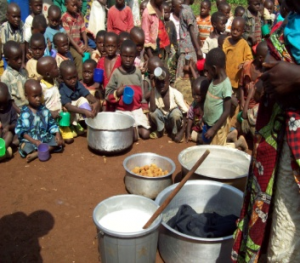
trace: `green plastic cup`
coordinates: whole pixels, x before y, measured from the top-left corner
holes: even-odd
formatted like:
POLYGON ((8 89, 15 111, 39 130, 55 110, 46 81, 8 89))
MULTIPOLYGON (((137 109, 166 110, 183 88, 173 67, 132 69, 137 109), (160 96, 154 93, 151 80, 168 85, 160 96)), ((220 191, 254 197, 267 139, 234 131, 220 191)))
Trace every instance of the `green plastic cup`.
POLYGON ((240 111, 237 116, 237 119, 239 123, 243 123, 241 122, 243 121, 242 114, 244 112, 240 111))
POLYGON ((261 28, 262 34, 264 37, 270 35, 270 28, 268 24, 264 24, 261 28))
POLYGON ((6 152, 5 142, 4 139, 0 138, 0 157, 5 156, 6 152))
POLYGON ((70 113, 68 112, 60 112, 59 122, 59 126, 64 127, 69 127, 70 125, 70 113))

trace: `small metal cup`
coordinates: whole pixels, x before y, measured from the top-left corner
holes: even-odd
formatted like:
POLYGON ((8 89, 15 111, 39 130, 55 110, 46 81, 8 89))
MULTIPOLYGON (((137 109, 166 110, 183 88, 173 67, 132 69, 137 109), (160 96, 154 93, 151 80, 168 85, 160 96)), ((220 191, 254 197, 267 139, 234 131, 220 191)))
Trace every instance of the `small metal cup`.
POLYGON ((162 80, 164 80, 166 77, 166 73, 162 68, 158 67, 154 70, 154 75, 157 79, 162 80))

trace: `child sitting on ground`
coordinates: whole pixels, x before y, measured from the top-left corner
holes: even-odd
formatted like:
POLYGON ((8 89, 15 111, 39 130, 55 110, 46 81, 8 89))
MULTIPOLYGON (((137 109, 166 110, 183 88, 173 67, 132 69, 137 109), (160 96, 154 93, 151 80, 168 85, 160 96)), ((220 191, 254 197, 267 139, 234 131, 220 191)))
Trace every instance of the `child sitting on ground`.
POLYGON ((78 73, 75 64, 71 60, 66 60, 61 63, 60 68, 60 72, 62 77, 63 83, 60 84, 59 93, 60 91, 62 106, 67 109, 67 111, 71 113, 71 126, 67 131, 69 134, 70 130, 73 134, 73 138, 84 133, 84 129, 80 126, 79 120, 81 119, 81 115, 85 115, 87 118, 94 118, 98 113, 100 108, 100 104, 98 100, 93 96, 89 92, 78 79, 78 73), (91 111, 79 107, 86 103, 90 103, 91 111))
POLYGON ((141 105, 142 99, 142 91, 141 87, 142 83, 142 78, 140 70, 134 66, 134 61, 136 54, 136 46, 132 40, 125 40, 121 47, 121 66, 113 72, 110 81, 106 87, 105 94, 106 100, 115 105, 116 111, 133 117, 135 120, 135 127, 137 127, 138 131, 135 128, 134 140, 138 140, 138 135, 143 139, 149 139, 150 130, 149 132, 150 126, 147 117, 143 113, 141 105), (134 91, 134 95, 132 103, 128 105, 123 100, 123 93, 126 86, 131 87, 134 91))
POLYGON ((10 159, 13 155, 11 145, 17 146, 18 145, 18 141, 16 137, 15 135, 14 137, 14 131, 17 121, 17 114, 13 106, 11 101, 10 96, 7 85, 1 82, 0 83, 0 138, 4 139, 5 143, 6 152, 6 156, 0 157, 0 161, 4 160, 5 159, 10 159))
POLYGON ((28 77, 26 70, 22 68, 22 49, 20 44, 14 41, 8 41, 4 46, 4 55, 8 65, 6 69, 1 77, 1 81, 7 85, 8 87, 11 98, 13 101, 13 105, 18 114, 22 106, 27 105, 27 100, 24 93, 24 85, 28 77))
POLYGON ((69 43, 68 36, 64 33, 57 33, 56 35, 55 33, 53 40, 54 46, 57 51, 55 59, 58 67, 60 67, 60 65, 63 61, 68 60, 74 61, 73 60, 73 58, 69 50, 69 43))
POLYGON ((82 80, 82 59, 84 52, 90 51, 87 40, 86 29, 82 18, 77 12, 78 5, 77 0, 65 0, 65 3, 67 11, 63 14, 62 19, 62 24, 69 38, 70 44, 70 51, 74 60, 78 73, 79 79, 82 80), (80 40, 83 39, 83 42, 80 40))
POLYGON ((187 121, 186 142, 191 141, 198 143, 202 143, 202 126, 204 106, 204 103, 207 91, 209 86, 209 82, 206 78, 201 76, 194 80, 193 79, 192 86, 192 92, 194 100, 190 106, 187 115, 188 123, 187 121))
POLYGON ((45 39, 43 35, 39 33, 35 33, 37 34, 33 34, 30 40, 29 45, 29 51, 31 55, 31 59, 28 60, 26 64, 26 69, 28 73, 28 77, 32 79, 38 80, 38 81, 42 79, 42 76, 38 74, 37 69, 37 63, 40 58, 44 56, 44 52, 46 48, 46 46, 45 39))
POLYGON ((225 28, 226 22, 227 20, 225 15, 221 12, 216 12, 212 15, 211 20, 213 26, 213 30, 204 42, 202 49, 201 49, 203 53, 207 54, 208 52, 214 48, 218 47, 218 38, 221 34, 225 32, 225 28))
POLYGON ((221 3, 219 7, 218 11, 222 12, 226 17, 227 20, 225 32, 229 35, 230 35, 231 30, 231 26, 234 18, 235 17, 231 16, 231 8, 229 4, 225 2, 226 3, 221 3))
POLYGON ((50 112, 42 103, 42 89, 38 81, 31 79, 26 81, 25 86, 25 94, 29 104, 28 106, 23 106, 15 128, 15 132, 18 136, 20 143, 19 148, 19 152, 22 157, 27 159, 27 163, 31 161, 38 157, 38 153, 37 151, 38 147, 41 143, 45 143, 49 145, 49 152, 61 152, 63 145, 63 141, 61 136, 56 122, 53 118, 50 112))
POLYGON ((242 6, 238 6, 235 8, 234 17, 243 17, 243 16, 245 12, 245 8, 242 6))
POLYGON ((130 7, 126 6, 125 5, 125 0, 119 0, 117 1, 116 1, 114 6, 113 6, 108 10, 107 19, 107 31, 116 33, 118 36, 122 31, 129 32, 134 27, 133 16, 130 7))
POLYGON ((224 52, 219 48, 215 48, 208 53, 206 57, 206 68, 207 68, 209 77, 211 80, 207 93, 204 105, 204 113, 203 120, 204 122, 202 136, 203 141, 205 144, 220 145, 222 146, 226 144, 227 136, 229 129, 229 118, 231 107, 231 101, 232 89, 230 81, 226 74, 226 57, 224 52))
POLYGON ((53 48, 54 46, 53 39, 56 34, 59 33, 65 33, 65 29, 61 26, 61 11, 58 6, 53 5, 52 4, 48 10, 48 26, 46 29, 44 36, 47 41, 49 40, 52 46, 53 48))
MULTIPOLYGON (((97 63, 93 60, 91 59, 87 59, 83 64, 83 78, 82 83, 84 86, 94 97, 99 98, 100 98, 100 88, 100 84, 94 81, 94 71, 97 65, 97 63)), ((102 99, 104 97, 102 96, 101 96, 102 99)))
POLYGON ((104 47, 104 39, 106 32, 107 31, 102 30, 98 32, 96 36, 96 50, 94 50, 91 54, 91 59, 95 60, 97 64, 99 62, 100 58, 105 56, 106 54, 104 47))
POLYGON ((205 0, 201 2, 200 9, 200 15, 196 17, 199 33, 199 38, 201 46, 202 47, 206 39, 210 34, 213 30, 213 26, 212 26, 210 13, 211 9, 211 4, 210 0, 205 0))
POLYGON ((154 77, 155 86, 151 88, 150 103, 150 118, 152 122, 156 125, 156 130, 150 134, 150 138, 154 139, 162 137, 164 133, 165 129, 171 133, 171 138, 176 142, 182 142, 185 130, 186 130, 186 117, 188 109, 187 105, 184 101, 183 95, 177 90, 169 86, 169 73, 168 69, 163 67, 163 71, 165 72, 165 76, 164 81, 154 77))

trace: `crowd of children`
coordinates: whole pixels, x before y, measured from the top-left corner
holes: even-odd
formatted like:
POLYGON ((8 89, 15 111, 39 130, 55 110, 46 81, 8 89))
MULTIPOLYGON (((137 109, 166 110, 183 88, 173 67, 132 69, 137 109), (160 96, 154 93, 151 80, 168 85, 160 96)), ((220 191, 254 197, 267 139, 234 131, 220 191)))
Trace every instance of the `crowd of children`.
POLYGON ((12 146, 18 146, 20 155, 30 161, 37 157, 37 148, 40 143, 48 143, 52 152, 60 152, 65 143, 72 143, 75 137, 84 133, 81 121, 83 115, 88 118, 93 118, 101 111, 113 111, 132 116, 135 120, 134 139, 160 138, 167 131, 175 142, 192 141, 202 144, 215 144, 247 150, 247 144, 243 136, 254 135, 256 119, 260 98, 263 92, 260 79, 263 69, 262 65, 267 53, 267 45, 263 39, 269 36, 262 31, 262 25, 277 26, 287 14, 289 8, 282 2, 281 13, 274 13, 274 3, 270 0, 248 0, 248 8, 237 6, 232 16, 231 7, 225 0, 216 0, 218 11, 211 15, 211 0, 203 0, 200 5, 199 16, 195 17, 191 7, 193 0, 174 0, 167 2, 160 0, 143 1, 140 5, 140 14, 137 14, 135 1, 126 4, 124 0, 116 0, 106 13, 98 10, 105 7, 106 1, 88 1, 88 8, 78 0, 53 1, 53 5, 48 6, 46 18, 42 13, 43 0, 30 0, 30 14, 23 25, 21 18, 21 10, 17 4, 9 3, 5 11, 7 20, 1 24, 1 58, 5 67, 0 84, 0 137, 4 139, 7 154, 1 159, 12 156, 12 146), (72 124, 68 127, 59 127, 57 123, 61 112, 70 112, 72 124), (123 91, 128 85, 134 92, 133 102, 129 105, 123 101, 123 91), (94 79, 94 70, 103 70, 103 81, 98 82, 94 79), (107 21, 106 25, 97 25, 97 18, 99 22, 107 21), (205 61, 205 67, 199 68, 198 64, 205 61), (91 110, 81 106, 88 104, 91 110), (95 16, 97 9, 100 17, 95 16))

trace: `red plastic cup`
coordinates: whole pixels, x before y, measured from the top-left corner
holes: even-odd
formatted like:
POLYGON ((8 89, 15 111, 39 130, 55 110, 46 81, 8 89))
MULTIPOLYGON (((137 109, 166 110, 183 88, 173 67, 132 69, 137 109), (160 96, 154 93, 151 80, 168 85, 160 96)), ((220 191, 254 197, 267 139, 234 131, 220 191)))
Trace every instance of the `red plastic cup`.
POLYGON ((199 71, 203 71, 204 69, 205 61, 207 60, 204 59, 200 59, 202 60, 198 60, 196 65, 198 70, 199 71))

